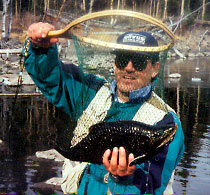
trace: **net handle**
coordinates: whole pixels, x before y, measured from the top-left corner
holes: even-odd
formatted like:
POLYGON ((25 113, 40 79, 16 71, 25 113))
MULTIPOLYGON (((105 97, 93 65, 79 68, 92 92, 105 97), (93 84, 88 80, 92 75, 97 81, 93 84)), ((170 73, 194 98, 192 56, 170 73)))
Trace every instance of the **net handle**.
MULTIPOLYGON (((73 27, 85 21, 86 21, 97 18, 107 16, 125 16, 132 17, 146 21, 158 26, 159 27, 169 36, 171 40, 170 40, 169 44, 163 46, 151 47, 150 48, 146 47, 134 47, 130 46, 129 48, 126 47, 125 49, 137 50, 138 51, 150 51, 152 52, 157 51, 161 51, 173 46, 175 41, 175 36, 171 30, 161 21, 153 17, 143 13, 126 10, 119 10, 113 9, 115 10, 108 10, 91 13, 78 18, 74 20, 64 27, 63 29, 50 31, 48 34, 49 37, 55 37, 66 38, 70 35, 67 36, 67 32, 73 27)), ((98 41, 87 38, 77 35, 76 36, 81 40, 90 43, 107 47, 106 43, 102 41, 98 41)), ((111 47, 115 46, 123 49, 121 45, 114 43, 113 43, 111 47)))

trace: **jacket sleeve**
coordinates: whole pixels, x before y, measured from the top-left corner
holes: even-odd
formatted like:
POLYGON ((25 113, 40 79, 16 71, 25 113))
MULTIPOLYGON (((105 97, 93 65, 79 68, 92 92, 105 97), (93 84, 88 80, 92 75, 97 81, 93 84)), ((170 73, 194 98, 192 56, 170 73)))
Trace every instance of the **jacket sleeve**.
MULTIPOLYGON (((57 107, 60 108, 70 116, 76 119, 80 116, 82 112, 87 106, 90 102, 94 96, 96 92, 102 84, 99 79, 91 75, 83 75, 79 69, 79 67, 72 64, 66 65, 61 62, 58 55, 56 43, 51 48, 46 49, 35 47, 30 44, 28 52, 24 59, 25 65, 26 70, 45 97, 53 104, 57 107), (97 80, 98 82, 94 81, 97 80)), ((24 49, 22 53, 25 53, 24 49)))
POLYGON ((184 137, 181 124, 176 114, 172 113, 171 113, 173 117, 174 121, 178 126, 178 128, 174 137, 173 141, 167 146, 159 153, 153 157, 150 161, 145 162, 144 164, 138 165, 134 175, 134 184, 135 184, 137 188, 139 188, 142 193, 160 195, 162 195, 167 186, 173 171, 174 171, 184 152, 184 137))

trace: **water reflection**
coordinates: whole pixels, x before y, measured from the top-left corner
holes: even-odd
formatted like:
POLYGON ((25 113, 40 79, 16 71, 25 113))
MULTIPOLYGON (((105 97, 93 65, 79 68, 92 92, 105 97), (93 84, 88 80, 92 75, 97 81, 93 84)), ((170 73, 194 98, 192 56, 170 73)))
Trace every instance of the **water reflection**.
POLYGON ((207 88, 196 88, 184 88, 179 91, 180 95, 173 98, 172 100, 172 96, 167 97, 170 93, 175 94, 177 89, 170 89, 168 95, 166 93, 166 99, 168 99, 169 104, 174 105, 173 102, 177 102, 176 98, 179 97, 178 103, 176 107, 180 109, 180 116, 185 136, 185 144, 186 148, 185 153, 178 167, 177 173, 175 177, 176 181, 177 181, 174 186, 175 192, 178 194, 182 194, 182 192, 186 192, 186 194, 200 194, 200 186, 205 187, 206 191, 202 191, 202 194, 209 194, 210 186, 209 188, 208 181, 210 178, 209 172, 210 166, 210 146, 209 142, 210 138, 209 134, 210 132, 209 128, 210 120, 210 113, 209 109, 210 105, 209 100, 210 90, 207 88))
POLYGON ((11 193, 15 192, 17 194, 36 194, 31 188, 33 184, 43 181, 56 176, 61 176, 61 163, 52 162, 47 160, 38 160, 34 155, 36 151, 50 149, 48 136, 59 135, 57 131, 70 126, 66 115, 57 111, 43 96, 35 96, 33 97, 22 97, 17 100, 14 112, 11 113, 14 98, 8 97, 0 97, 0 114, 1 118, 0 123, 0 137, 6 144, 4 150, 0 149, 0 193, 11 193))
MULTIPOLYGON (((63 136, 64 138, 69 136, 66 133, 69 128, 74 128, 75 123, 68 118, 65 114, 58 110, 52 105, 42 96, 22 97, 18 99, 15 108, 12 114, 13 97, 0 96, 0 139, 4 140, 6 144, 4 151, 0 151, 0 193, 35 194, 35 191, 30 187, 35 183, 43 181, 57 175, 60 176, 61 164, 45 160, 38 160, 34 157, 34 153, 38 150, 50 149, 49 142, 49 137, 63 136), (8 148, 10 145, 10 151, 8 148)), ((178 80, 165 79, 165 99, 178 113, 181 119, 185 137, 185 142, 186 150, 182 159, 177 168, 175 179, 174 188, 175 194, 180 195, 186 192, 186 194, 195 195, 201 194, 202 188, 202 195, 208 195, 210 190, 208 182, 210 179, 210 125, 210 88, 209 90, 210 77, 206 68, 207 63, 199 67, 202 82, 195 82, 190 78, 194 78, 197 70, 184 65, 176 65, 173 64, 166 70, 166 74, 176 72, 180 72, 183 76, 178 80)), ((67 141, 67 138, 62 141, 67 141)))
POLYGON ((168 63, 169 64, 165 69, 165 78, 166 76, 165 82, 166 86, 175 87, 177 87, 177 85, 184 87, 193 87, 197 88, 199 86, 202 88, 209 88, 210 84, 210 76, 209 71, 210 73, 209 66, 210 58, 191 58, 193 59, 183 60, 169 60, 168 63), (181 74, 181 78, 180 79, 176 78, 169 78, 169 75, 173 73, 177 73, 181 74))

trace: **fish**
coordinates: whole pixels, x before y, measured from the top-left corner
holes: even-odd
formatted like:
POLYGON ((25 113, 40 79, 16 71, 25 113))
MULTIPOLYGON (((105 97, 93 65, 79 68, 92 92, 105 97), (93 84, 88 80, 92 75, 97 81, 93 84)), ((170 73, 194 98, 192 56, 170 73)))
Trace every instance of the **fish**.
POLYGON ((84 138, 80 142, 73 146, 71 146, 67 149, 63 149, 54 142, 53 143, 54 148, 62 155, 66 158, 74 161, 87 162, 95 164, 102 164, 102 160, 104 152, 108 149, 112 150, 115 147, 124 147, 126 151, 127 158, 130 153, 134 153, 134 160, 128 164, 130 166, 143 163, 151 158, 158 153, 173 140, 175 134, 178 126, 172 123, 161 125, 150 125, 136 121, 121 121, 107 122, 103 121, 91 126, 89 129, 89 134, 84 138))

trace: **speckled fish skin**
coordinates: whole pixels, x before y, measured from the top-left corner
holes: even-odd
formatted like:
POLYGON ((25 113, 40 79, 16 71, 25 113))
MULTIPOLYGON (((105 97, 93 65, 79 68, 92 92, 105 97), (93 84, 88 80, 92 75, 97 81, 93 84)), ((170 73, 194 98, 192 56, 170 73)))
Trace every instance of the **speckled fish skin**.
POLYGON ((114 122, 101 122, 90 127, 89 131, 89 135, 80 142, 74 146, 71 146, 68 150, 64 151, 55 144, 54 146, 56 150, 64 156, 64 157, 74 161, 88 162, 96 164, 102 164, 102 157, 104 153, 107 149, 111 149, 111 150, 115 147, 119 147, 123 146, 125 148, 127 156, 131 153, 133 153, 135 158, 130 164, 130 166, 134 164, 139 164, 150 158, 154 155, 158 153, 161 149, 172 141, 176 130, 174 123, 165 125, 157 126, 147 125, 143 123, 134 121, 118 121, 114 122))

